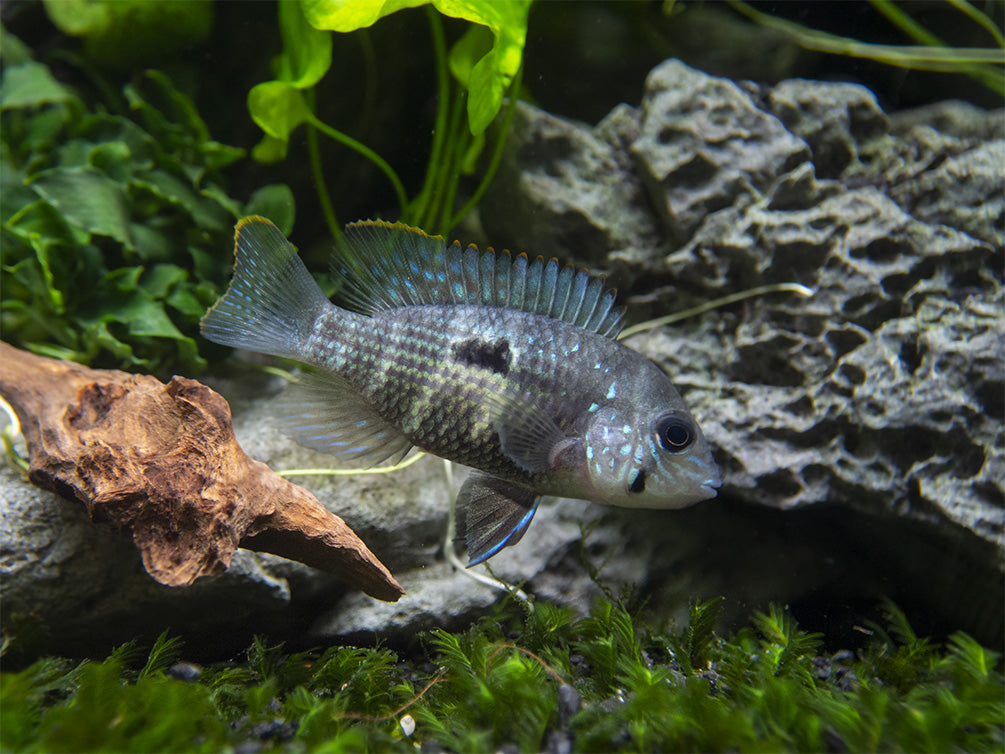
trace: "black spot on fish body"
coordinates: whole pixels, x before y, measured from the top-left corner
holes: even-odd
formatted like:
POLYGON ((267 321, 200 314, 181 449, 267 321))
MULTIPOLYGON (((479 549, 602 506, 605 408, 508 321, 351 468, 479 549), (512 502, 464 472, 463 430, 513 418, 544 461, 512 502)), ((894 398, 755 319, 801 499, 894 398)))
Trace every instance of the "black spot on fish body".
POLYGON ((489 369, 495 373, 508 374, 512 356, 508 341, 504 339, 493 342, 489 342, 473 338, 458 344, 455 348, 455 359, 464 363, 489 369))
POLYGON ((646 471, 643 469, 639 469, 635 478, 629 488, 629 493, 635 494, 644 492, 646 484, 646 471))

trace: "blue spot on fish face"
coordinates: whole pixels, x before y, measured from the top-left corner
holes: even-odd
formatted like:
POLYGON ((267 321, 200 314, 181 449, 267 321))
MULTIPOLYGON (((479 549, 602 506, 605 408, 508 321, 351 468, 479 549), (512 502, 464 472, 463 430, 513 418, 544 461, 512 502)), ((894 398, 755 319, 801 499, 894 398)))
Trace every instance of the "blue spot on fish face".
POLYGON ((612 382, 606 395, 606 398, 610 400, 615 398, 617 394, 617 385, 616 381, 612 382))

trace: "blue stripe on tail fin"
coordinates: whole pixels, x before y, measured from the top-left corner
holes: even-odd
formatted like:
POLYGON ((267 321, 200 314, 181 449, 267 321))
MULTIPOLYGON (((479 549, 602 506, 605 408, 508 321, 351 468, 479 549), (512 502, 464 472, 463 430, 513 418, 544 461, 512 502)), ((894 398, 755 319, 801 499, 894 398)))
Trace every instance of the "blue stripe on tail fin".
POLYGON ((330 304, 306 268, 293 247, 278 228, 264 217, 250 216, 239 221, 235 229, 235 249, 236 261, 233 279, 227 291, 201 320, 201 332, 207 339, 217 343, 273 355, 303 360, 301 346, 318 314, 330 304))

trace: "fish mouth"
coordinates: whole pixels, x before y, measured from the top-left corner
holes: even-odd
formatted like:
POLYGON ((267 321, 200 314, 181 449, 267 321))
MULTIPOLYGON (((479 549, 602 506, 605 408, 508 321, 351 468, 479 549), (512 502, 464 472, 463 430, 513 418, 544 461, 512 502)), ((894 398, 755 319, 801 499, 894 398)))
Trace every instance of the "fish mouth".
POLYGON ((702 490, 706 492, 709 498, 716 497, 719 489, 722 485, 721 479, 717 478, 713 478, 702 482, 701 486, 702 490))

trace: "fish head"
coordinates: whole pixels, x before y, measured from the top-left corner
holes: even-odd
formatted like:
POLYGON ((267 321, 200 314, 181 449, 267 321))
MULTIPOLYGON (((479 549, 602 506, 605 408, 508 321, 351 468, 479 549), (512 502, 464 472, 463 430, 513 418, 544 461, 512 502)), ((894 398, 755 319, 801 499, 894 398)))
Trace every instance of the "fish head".
POLYGON ((703 433, 669 378, 651 361, 648 366, 638 371, 630 382, 614 382, 608 391, 606 403, 592 405, 584 443, 590 499, 608 504, 626 507, 664 509, 684 507, 716 496, 721 483, 719 471, 703 433))

